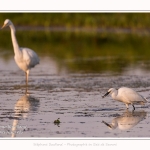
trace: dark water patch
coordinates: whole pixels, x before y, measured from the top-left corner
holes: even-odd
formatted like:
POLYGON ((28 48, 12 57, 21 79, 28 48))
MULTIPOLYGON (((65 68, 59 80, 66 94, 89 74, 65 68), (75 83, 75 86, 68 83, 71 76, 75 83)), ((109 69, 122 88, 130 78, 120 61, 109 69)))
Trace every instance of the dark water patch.
POLYGON ((76 112, 74 116, 75 117, 93 117, 95 115, 89 112, 76 112))
POLYGON ((62 112, 56 112, 56 114, 65 114, 62 112))
POLYGON ((4 112, 0 115, 4 115, 8 113, 8 114, 14 112, 13 109, 8 109, 2 108, 4 109, 0 109, 4 112))
POLYGON ((117 113, 115 114, 111 114, 107 117, 119 117, 121 115, 117 113))
POLYGON ((116 111, 120 111, 120 109, 118 108, 99 108, 97 109, 92 109, 92 111, 96 111, 101 112, 105 111, 107 112, 111 111, 110 112, 116 111))
MULTIPOLYGON (((11 116, 7 116, 3 117, 0 117, 0 119, 4 119, 6 120, 7 119, 12 120, 16 119, 17 120, 22 120, 20 118, 11 116)), ((5 120, 3 120, 3 121, 4 121, 5 120)))

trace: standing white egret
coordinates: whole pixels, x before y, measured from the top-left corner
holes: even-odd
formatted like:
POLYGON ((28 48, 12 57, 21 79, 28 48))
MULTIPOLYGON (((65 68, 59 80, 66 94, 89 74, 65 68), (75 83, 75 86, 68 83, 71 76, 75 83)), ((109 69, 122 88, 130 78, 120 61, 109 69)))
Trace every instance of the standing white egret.
POLYGON ((14 52, 15 56, 14 57, 15 61, 20 69, 21 69, 25 72, 26 76, 26 85, 28 85, 28 82, 29 70, 35 66, 35 65, 39 64, 39 59, 37 54, 32 50, 28 48, 23 48, 19 47, 16 37, 15 33, 16 31, 14 26, 12 22, 8 19, 7 18, 4 22, 4 24, 1 29, 5 27, 9 26, 11 31, 12 45, 13 43, 14 52))
POLYGON ((121 102, 125 103, 125 104, 128 110, 128 106, 131 104, 132 105, 134 110, 135 110, 134 104, 140 105, 144 105, 147 101, 147 99, 142 96, 132 89, 130 88, 124 87, 122 87, 117 90, 114 88, 110 88, 107 93, 103 96, 102 96, 103 98, 109 94, 110 94, 113 99, 121 102))

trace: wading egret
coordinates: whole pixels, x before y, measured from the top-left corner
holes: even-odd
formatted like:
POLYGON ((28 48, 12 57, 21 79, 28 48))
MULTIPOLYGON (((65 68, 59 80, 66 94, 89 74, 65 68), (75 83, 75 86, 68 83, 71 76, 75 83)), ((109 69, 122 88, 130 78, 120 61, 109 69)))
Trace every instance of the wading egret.
POLYGON ((102 96, 103 98, 109 94, 110 94, 113 99, 121 102, 125 103, 125 104, 128 110, 128 106, 131 104, 133 106, 133 110, 135 110, 134 104, 140 105, 144 105, 147 101, 147 99, 142 96, 132 89, 130 88, 124 87, 122 87, 117 90, 114 88, 110 88, 107 93, 103 96, 102 96))
POLYGON ((15 56, 14 57, 15 61, 19 68, 23 70, 25 72, 26 76, 26 85, 28 85, 28 82, 29 70, 35 66, 35 65, 39 64, 39 59, 37 54, 32 50, 28 48, 23 48, 19 47, 16 37, 15 33, 16 31, 14 26, 12 22, 8 19, 7 18, 4 22, 4 24, 1 29, 5 27, 9 26, 11 31, 12 45, 13 43, 14 52, 15 56))

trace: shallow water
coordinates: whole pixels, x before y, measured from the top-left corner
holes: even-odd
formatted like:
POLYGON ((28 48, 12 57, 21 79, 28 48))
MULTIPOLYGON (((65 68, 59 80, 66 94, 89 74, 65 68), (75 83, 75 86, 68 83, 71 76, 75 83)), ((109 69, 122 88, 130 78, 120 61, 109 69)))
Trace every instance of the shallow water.
POLYGON ((1 31, 0 60, 0 123, 0 137, 103 137, 150 137, 150 129, 149 125, 150 121, 149 109, 150 105, 149 102, 144 106, 135 106, 136 109, 133 113, 131 105, 128 112, 124 104, 113 100, 109 96, 103 99, 102 97, 110 87, 118 88, 122 86, 126 86, 134 89, 149 100, 150 86, 150 78, 149 39, 148 34, 144 35, 139 33, 134 34, 129 32, 127 35, 116 31, 107 31, 107 33, 103 31, 75 32, 75 30, 65 31, 63 30, 59 31, 40 30, 30 31, 18 28, 17 37, 20 45, 28 45, 36 51, 40 57, 40 64, 31 70, 29 78, 29 86, 26 90, 25 81, 25 74, 17 66, 14 61, 9 29, 1 31), (58 120, 61 123, 53 123, 58 120))
MULTIPOLYGON (((128 112, 123 103, 116 102, 109 97, 102 99, 102 95, 111 87, 117 88, 121 86, 125 86, 133 88, 141 94, 149 99, 150 87, 150 70, 143 70, 142 67, 134 67, 130 66, 125 68, 123 72, 117 72, 113 73, 109 72, 95 73, 86 73, 70 72, 65 65, 60 67, 59 66, 57 61, 50 57, 41 57, 41 64, 32 69, 29 78, 28 94, 26 94, 25 79, 24 73, 17 67, 13 59, 13 55, 7 61, 0 59, 0 113, 0 137, 150 137, 150 116, 149 109, 150 105, 149 102, 144 106, 135 105, 136 109, 133 113, 131 105, 128 112), (54 123, 59 117, 60 123, 54 123)), ((139 66, 142 66, 143 62, 139 62, 139 66)), ((81 61, 87 61, 86 59, 81 61)))

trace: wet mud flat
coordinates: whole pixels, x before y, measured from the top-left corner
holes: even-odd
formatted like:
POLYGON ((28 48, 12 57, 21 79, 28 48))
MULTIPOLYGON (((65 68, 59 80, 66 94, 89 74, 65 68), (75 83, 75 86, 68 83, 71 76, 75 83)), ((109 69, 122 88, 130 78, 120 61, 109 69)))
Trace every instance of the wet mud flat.
POLYGON ((103 99, 102 96, 110 87, 118 88, 122 86, 126 86, 134 89, 150 101, 150 76, 119 75, 101 74, 70 74, 63 75, 43 73, 39 68, 32 72, 29 78, 29 82, 28 93, 26 93, 25 80, 24 74, 20 70, 14 71, 1 70, 0 87, 0 92, 1 96, 0 101, 0 137, 105 137, 103 138, 112 137, 150 137, 150 126, 149 128, 150 119, 149 110, 150 104, 149 102, 144 106, 135 105, 136 109, 132 112, 132 106, 130 106, 128 111, 123 103, 117 102, 113 100, 109 96, 103 99))

